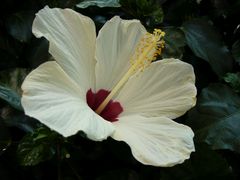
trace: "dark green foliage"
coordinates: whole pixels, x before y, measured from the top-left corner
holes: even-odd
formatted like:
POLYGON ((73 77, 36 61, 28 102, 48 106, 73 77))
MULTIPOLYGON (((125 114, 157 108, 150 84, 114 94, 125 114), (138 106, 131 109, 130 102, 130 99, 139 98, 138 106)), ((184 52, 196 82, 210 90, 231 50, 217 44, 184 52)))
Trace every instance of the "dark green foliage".
POLYGON ((0 98, 6 101, 7 102, 12 106, 17 109, 22 110, 21 102, 20 101, 20 97, 17 93, 10 89, 2 86, 0 86, 0 98))
POLYGON ((15 70, 9 70, 1 71, 0 74, 1 84, 3 85, 0 85, 0 98, 8 103, 13 107, 17 109, 22 111, 23 110, 21 104, 20 94, 21 92, 20 87, 27 73, 25 69, 17 68, 13 69, 15 70))
POLYGON ((192 153, 191 158, 184 163, 185 164, 178 165, 172 168, 166 169, 163 170, 161 178, 163 180, 173 180, 177 179, 186 180, 194 180, 211 179, 218 180, 216 179, 222 180, 226 180, 226 179, 230 180, 234 179, 232 175, 232 171, 230 167, 228 165, 227 161, 217 153, 209 149, 209 148, 206 144, 200 143, 199 144, 195 144, 196 148, 196 152, 192 153))
POLYGON ((180 28, 172 27, 167 27, 169 28, 165 28, 164 31, 166 34, 164 37, 165 44, 165 48, 163 52, 162 57, 165 58, 172 57, 181 59, 183 55, 184 49, 185 44, 186 46, 186 42, 185 37, 183 32, 180 28))
POLYGON ((3 0, 0 6, 0 121, 0 180, 45 180, 49 179, 68 180, 116 180, 176 180, 220 179, 225 180, 240 179, 240 96, 240 29, 239 25, 240 9, 240 0, 203 0, 199 3, 195 0, 111 0, 107 1, 97 0, 92 1, 86 0, 37 0, 31 1, 3 0), (166 33, 165 38, 165 48, 160 58, 178 58, 193 65, 196 76, 196 85, 198 89, 197 105, 178 120, 191 127, 195 134, 196 152, 192 153, 190 159, 177 166, 166 168, 147 166, 141 164, 133 158, 129 146, 122 142, 115 141, 110 138, 101 142, 89 141, 82 132, 68 138, 64 138, 55 132, 42 125, 39 121, 24 114, 20 101, 21 93, 21 84, 28 73, 42 63, 51 59, 48 53, 48 42, 45 38, 38 39, 33 36, 31 28, 35 13, 47 5, 51 7, 71 8, 90 17, 95 21, 98 31, 106 21, 114 15, 118 15, 125 19, 139 19, 150 33, 155 28, 163 29, 166 33))
POLYGON ((176 0, 172 1, 166 0, 166 3, 163 4, 164 12, 165 16, 164 17, 164 22, 168 25, 181 26, 182 24, 182 22, 186 21, 192 18, 197 16, 200 10, 199 8, 200 8, 198 4, 197 4, 195 0, 176 0))
POLYGON ((155 28, 153 27, 157 25, 156 24, 162 23, 163 19, 163 11, 161 5, 161 1, 153 0, 121 0, 120 3, 122 7, 122 9, 128 13, 134 18, 141 19, 145 21, 143 22, 149 26, 149 28, 155 28))
POLYGON ((232 69, 232 57, 228 49, 224 44, 222 41, 220 36, 217 31, 215 31, 213 27, 207 22, 203 20, 198 19, 194 19, 186 22, 183 25, 183 29, 185 33, 187 43, 196 56, 205 60, 210 64, 213 70, 218 76, 222 76, 226 73, 231 71, 232 69))
POLYGON ((238 152, 240 153, 240 130, 239 132, 240 124, 239 118, 240 116, 240 97, 228 87, 224 85, 220 84, 213 84, 208 87, 204 89, 198 99, 196 107, 190 111, 189 115, 188 124, 195 130, 196 136, 196 140, 205 142, 209 144, 214 149, 227 149, 238 152))

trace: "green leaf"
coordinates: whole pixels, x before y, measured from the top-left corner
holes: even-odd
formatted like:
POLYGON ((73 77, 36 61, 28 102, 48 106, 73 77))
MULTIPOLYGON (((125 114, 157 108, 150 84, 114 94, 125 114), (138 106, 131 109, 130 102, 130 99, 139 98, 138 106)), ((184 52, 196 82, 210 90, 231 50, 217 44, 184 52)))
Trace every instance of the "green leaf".
POLYGON ((236 62, 238 62, 240 65, 240 40, 236 41, 232 46, 232 51, 231 51, 234 58, 236 62))
POLYGON ((90 6, 97 6, 102 8, 103 7, 120 7, 121 5, 119 4, 119 0, 85 0, 76 5, 77 7, 82 8, 86 8, 90 6))
POLYGON ((225 82, 229 83, 229 85, 233 88, 235 92, 240 92, 240 74, 239 72, 237 73, 227 73, 224 77, 225 82))
POLYGON ((6 87, 0 86, 0 98, 4 100, 10 104, 10 105, 19 110, 23 110, 22 106, 21 105, 21 99, 19 95, 14 91, 11 89, 6 87))
POLYGON ((51 159, 55 153, 54 144, 54 140, 56 139, 57 135, 56 133, 46 128, 42 127, 40 127, 34 132, 25 136, 21 141, 18 146, 17 152, 17 156, 20 164, 24 166, 33 166, 38 164, 41 162, 51 159))
POLYGON ((164 58, 170 58, 172 57, 177 58, 181 58, 183 54, 184 47, 186 44, 186 42, 184 34, 182 30, 178 28, 172 27, 167 28, 163 29, 166 34, 165 33, 164 39, 165 43, 165 47, 163 51, 162 56, 164 58))
POLYGON ((189 112, 189 117, 187 121, 187 124, 194 129, 197 141, 205 142, 210 145, 214 149, 226 149, 238 152, 240 152, 240 123, 239 119, 240 115, 240 97, 231 89, 225 85, 219 84, 213 84, 203 90, 198 99, 196 107, 189 112))
POLYGON ((225 45, 223 43, 220 36, 210 24, 203 20, 198 19, 194 19, 184 23, 183 25, 183 29, 185 34, 187 43, 196 56, 201 58, 207 61, 211 66, 213 70, 217 75, 221 77, 222 76, 226 73, 231 71, 233 62, 231 55, 229 51, 225 45))

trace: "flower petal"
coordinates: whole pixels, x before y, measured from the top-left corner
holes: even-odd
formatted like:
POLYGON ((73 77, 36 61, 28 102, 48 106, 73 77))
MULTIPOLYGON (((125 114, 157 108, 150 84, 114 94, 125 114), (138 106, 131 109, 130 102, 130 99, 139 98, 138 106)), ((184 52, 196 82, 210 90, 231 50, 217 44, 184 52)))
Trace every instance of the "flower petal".
POLYGON ((185 125, 179 124, 165 117, 153 117, 149 118, 138 115, 133 115, 129 116, 120 117, 119 121, 115 122, 114 123, 116 130, 112 136, 115 140, 124 141, 129 145, 132 151, 134 157, 143 164, 156 166, 169 167, 183 162, 184 160, 189 158, 191 152, 195 151, 193 140, 194 135, 191 129, 185 125))
POLYGON ((179 60, 175 59, 166 59, 153 63, 142 72, 133 76, 125 85, 119 94, 116 98, 117 101, 120 102, 124 110, 121 115, 138 114, 140 113, 145 116, 165 116, 172 119, 180 116, 183 114, 193 106, 195 105, 196 88, 194 84, 195 82, 195 77, 192 66, 179 60))
POLYGON ((32 30, 36 37, 45 37, 50 43, 49 51, 54 58, 67 74, 74 80, 87 92, 87 89, 94 88, 95 84, 95 64, 96 62, 94 58, 95 46, 96 38, 95 25, 91 19, 76 12, 70 9, 63 9, 55 8, 51 9, 47 6, 41 10, 37 13, 33 23, 33 30, 32 30))
POLYGON ((120 17, 116 16, 106 23, 99 32, 96 42, 96 57, 97 61, 96 68, 96 83, 97 89, 102 89, 111 90, 116 83, 120 80, 123 75, 128 69, 130 65, 130 59, 133 54, 138 43, 140 39, 146 32, 145 28, 141 25, 140 21, 136 20, 122 20, 120 17))
POLYGON ((49 127, 53 129, 61 134, 66 137, 73 135, 79 131, 84 131, 90 139, 97 140, 105 139, 114 132, 114 128, 110 122, 106 121, 99 116, 88 107, 85 98, 86 95, 83 92, 74 81, 69 78, 62 69, 56 62, 46 62, 30 73, 26 78, 22 86, 23 93, 22 98, 22 104, 24 108, 26 114, 37 119, 44 124, 49 127))

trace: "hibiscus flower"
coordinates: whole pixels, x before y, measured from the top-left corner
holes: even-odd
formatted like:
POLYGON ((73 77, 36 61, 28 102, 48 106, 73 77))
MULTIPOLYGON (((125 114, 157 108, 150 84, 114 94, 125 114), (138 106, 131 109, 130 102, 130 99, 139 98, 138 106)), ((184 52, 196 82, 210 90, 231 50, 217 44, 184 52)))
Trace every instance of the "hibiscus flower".
POLYGON ((158 166, 172 166, 182 162, 189 157, 194 148, 193 138, 194 134, 190 128, 182 124, 177 123, 171 120, 182 115, 195 104, 196 89, 194 84, 195 78, 192 66, 179 60, 171 58, 152 62, 161 51, 163 44, 162 37, 164 33, 156 29, 153 34, 148 33, 141 23, 137 20, 123 20, 117 15, 104 24, 97 37, 93 20, 70 9, 63 9, 46 7, 37 13, 33 23, 33 32, 36 37, 45 37, 50 43, 49 51, 55 60, 44 63, 30 73, 26 78, 22 86, 22 104, 26 114, 37 119, 50 128, 67 137, 75 134, 79 131, 83 131, 90 140, 100 141, 110 137, 119 141, 124 141, 130 146, 133 156, 143 164, 158 166))

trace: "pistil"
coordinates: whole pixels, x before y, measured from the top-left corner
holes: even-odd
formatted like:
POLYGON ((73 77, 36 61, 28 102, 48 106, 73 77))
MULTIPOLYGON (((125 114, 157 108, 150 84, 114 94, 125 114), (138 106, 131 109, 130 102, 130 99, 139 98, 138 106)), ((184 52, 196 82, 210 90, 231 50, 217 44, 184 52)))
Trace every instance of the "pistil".
POLYGON ((126 73, 121 79, 114 87, 106 98, 99 106, 96 110, 95 113, 100 114, 111 100, 114 96, 123 86, 128 80, 132 75, 138 71, 143 71, 152 61, 156 60, 156 58, 160 53, 161 55, 161 51, 164 46, 164 42, 162 39, 165 33, 158 29, 155 29, 153 33, 154 34, 146 33, 146 34, 140 41, 137 47, 135 52, 132 57, 131 60, 132 65, 126 73))

